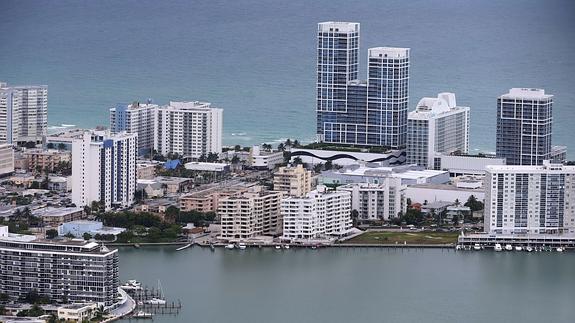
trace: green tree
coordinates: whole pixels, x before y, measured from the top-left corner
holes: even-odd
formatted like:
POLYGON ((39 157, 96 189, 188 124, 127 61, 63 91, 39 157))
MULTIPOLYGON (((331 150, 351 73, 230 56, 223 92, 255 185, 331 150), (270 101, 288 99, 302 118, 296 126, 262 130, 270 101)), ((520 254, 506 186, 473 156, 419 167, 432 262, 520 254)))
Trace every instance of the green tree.
POLYGON ((48 149, 54 149, 55 147, 53 143, 48 143, 46 147, 48 149))
POLYGON ((295 157, 293 160, 293 165, 295 165, 302 164, 303 166, 303 162, 302 159, 298 156, 299 157, 295 157))
POLYGON ((331 160, 327 160, 324 166, 324 169, 327 170, 331 170, 333 168, 333 164, 331 160))
POLYGON ((242 147, 239 145, 235 145, 234 148, 235 151, 238 152, 242 150, 242 147))
POLYGON ((480 201, 478 201, 474 195, 470 195, 467 201, 464 205, 465 206, 469 207, 472 212, 478 211, 483 209, 484 208, 484 204, 480 201))
POLYGON ((90 233, 86 232, 83 234, 83 239, 86 240, 88 240, 92 239, 92 235, 90 233))
POLYGON ((48 229, 45 234, 46 238, 48 239, 52 239, 58 236, 58 231, 54 229, 48 229))
POLYGON ((58 145, 58 149, 60 150, 64 150, 66 149, 66 145, 63 143, 59 143, 58 145))
POLYGON ((358 223, 359 216, 359 212, 355 209, 354 208, 351 212, 352 224, 353 227, 356 227, 358 223))
POLYGON ((70 232, 67 233, 63 236, 70 239, 72 239, 76 237, 70 232))
POLYGON ((236 155, 234 155, 231 160, 231 163, 234 164, 238 164, 240 162, 240 158, 236 155))

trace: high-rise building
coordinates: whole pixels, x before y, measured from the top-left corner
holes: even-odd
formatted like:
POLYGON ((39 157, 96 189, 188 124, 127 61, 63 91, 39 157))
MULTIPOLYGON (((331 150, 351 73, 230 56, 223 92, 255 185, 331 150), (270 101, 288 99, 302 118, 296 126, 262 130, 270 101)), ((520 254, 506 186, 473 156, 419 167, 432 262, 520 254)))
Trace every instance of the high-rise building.
POLYGON ((552 147, 552 115, 553 95, 545 94, 544 89, 522 88, 511 88, 508 93, 499 97, 497 101, 497 121, 496 156, 506 159, 508 165, 541 165, 544 160, 549 160, 552 147))
POLYGON ((503 165, 486 167, 485 187, 486 191, 485 198, 484 223, 486 232, 497 234, 542 234, 575 233, 575 166, 565 166, 544 161, 540 166, 515 166, 503 165))
POLYGON ((347 191, 328 191, 325 186, 320 185, 316 190, 310 192, 304 197, 290 197, 282 200, 281 205, 281 212, 283 223, 283 239, 294 241, 299 240, 328 239, 345 235, 352 228, 351 209, 351 193, 347 191))
POLYGON ((14 147, 10 144, 0 144, 0 177, 8 175, 14 172, 14 147))
POLYGON ((10 234, 7 226, 0 226, 0 294, 5 294, 15 301, 25 296, 32 291, 36 291, 39 295, 49 297, 52 301, 69 302, 92 302, 107 306, 113 305, 116 301, 117 292, 119 283, 117 250, 111 250, 94 242, 79 240, 67 240, 63 241, 39 239, 32 235, 10 234))
POLYGON ((274 172, 273 183, 274 190, 286 192, 287 195, 300 197, 305 195, 311 191, 312 187, 312 176, 311 171, 306 170, 300 163, 296 167, 280 167, 277 172, 274 172))
POLYGON ((455 94, 451 93, 440 93, 437 98, 431 98, 427 97, 420 100, 415 110, 409 113, 408 119, 407 144, 407 164, 415 164, 430 169, 434 169, 434 158, 436 154, 449 154, 457 152, 464 154, 468 153, 469 147, 469 127, 470 111, 469 107, 459 107, 456 103, 455 94))
POLYGON ((137 134, 120 133, 112 135, 103 132, 95 131, 85 133, 81 139, 75 139, 72 144, 72 202, 80 207, 90 205, 94 201, 102 203, 106 209, 117 206, 122 207, 127 207, 133 204, 134 195, 136 186, 136 168, 137 134))
POLYGON ((154 147, 154 132, 157 126, 156 121, 156 116, 158 105, 154 104, 140 104, 139 102, 135 102, 128 105, 120 104, 115 107, 110 109, 110 129, 112 133, 117 133, 121 132, 134 133, 138 133, 138 155, 149 154, 154 147))
POLYGON ((250 191, 220 199, 218 203, 218 214, 221 219, 221 234, 219 238, 230 241, 240 241, 253 238, 264 235, 275 235, 281 232, 280 203, 284 192, 267 191, 260 187, 253 187, 250 191))
POLYGON ((386 221, 399 216, 400 212, 405 213, 407 209, 405 191, 407 186, 401 184, 401 178, 386 177, 380 184, 361 183, 349 184, 338 188, 338 190, 342 190, 351 192, 351 206, 352 210, 357 210, 360 220, 384 220, 386 221))
POLYGON ((9 87, 6 83, 0 82, 0 142, 9 143, 14 143, 30 141, 39 142, 46 133, 47 127, 47 100, 48 93, 47 86, 17 86, 9 87))
POLYGON ((326 143, 379 146, 395 149, 404 149, 406 140, 409 74, 409 48, 378 47, 369 49, 368 56, 368 81, 358 81, 359 49, 360 28, 358 23, 344 22, 325 22, 318 24, 317 79, 317 139, 326 143))
POLYGON ((410 49, 404 48, 377 47, 368 49, 368 102, 367 106, 368 142, 373 145, 385 146, 394 149, 404 149, 406 142, 407 118, 409 91, 409 69, 410 49))
POLYGON ((223 109, 211 107, 210 103, 194 101, 195 102, 172 102, 168 105, 159 107, 157 111, 157 119, 155 123, 155 130, 154 149, 161 154, 176 153, 187 157, 196 158, 212 153, 221 154, 222 146, 222 135, 223 109))

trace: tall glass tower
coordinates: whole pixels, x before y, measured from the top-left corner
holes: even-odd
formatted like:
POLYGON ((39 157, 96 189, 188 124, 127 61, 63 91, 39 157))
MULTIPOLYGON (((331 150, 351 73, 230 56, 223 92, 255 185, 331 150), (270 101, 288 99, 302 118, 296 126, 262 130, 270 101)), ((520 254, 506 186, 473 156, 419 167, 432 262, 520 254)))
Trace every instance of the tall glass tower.
POLYGON ((551 160, 552 114, 553 95, 545 94, 544 89, 520 88, 512 88, 508 93, 499 97, 497 101, 497 122, 496 153, 497 157, 506 158, 507 165, 542 165, 543 160, 551 160))
POLYGON ((318 24, 317 65, 317 133, 319 142, 324 140, 324 123, 329 123, 337 126, 338 122, 338 113, 347 113, 347 100, 348 90, 347 85, 349 81, 357 79, 358 72, 359 37, 360 31, 360 27, 359 23, 344 22, 324 22, 318 24))
POLYGON ((394 149, 404 149, 406 144, 409 79, 409 48, 376 47, 368 50, 368 96, 367 100, 368 118, 368 142, 373 145, 385 146, 394 149))

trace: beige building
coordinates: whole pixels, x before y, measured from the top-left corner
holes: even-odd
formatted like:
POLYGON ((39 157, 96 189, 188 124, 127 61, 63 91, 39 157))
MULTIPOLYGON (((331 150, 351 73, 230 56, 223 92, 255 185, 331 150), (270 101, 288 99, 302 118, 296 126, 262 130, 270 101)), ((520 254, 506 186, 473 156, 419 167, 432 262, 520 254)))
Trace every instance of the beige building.
POLYGON ((58 308, 58 319, 65 320, 66 322, 70 321, 75 322, 81 322, 88 321, 94 317, 96 313, 97 307, 96 303, 80 303, 76 304, 68 304, 58 308))
POLYGON ((13 148, 11 144, 0 144, 0 177, 11 173, 14 172, 14 153, 13 148))
POLYGON ((304 168, 301 164, 300 164, 295 167, 280 167, 278 171, 274 173, 274 177, 273 182, 275 191, 282 191, 287 193, 287 195, 299 197, 304 196, 312 190, 312 173, 304 168))
POLYGON ((67 151, 35 149, 30 149, 22 152, 22 157, 25 161, 24 164, 27 171, 35 171, 40 168, 43 170, 47 169, 52 172, 56 166, 61 162, 71 162, 71 152, 67 151))
POLYGON ((221 199, 219 202, 218 213, 221 219, 221 234, 219 238, 230 241, 238 241, 250 239, 265 235, 276 235, 281 233, 281 221, 280 208, 281 200, 284 194, 283 192, 269 191, 263 190, 262 187, 254 187, 249 191, 237 196, 233 196, 221 199))
POLYGON ((217 212, 219 200, 227 197, 240 195, 244 192, 248 191, 248 188, 244 186, 231 186, 233 187, 217 188, 200 191, 181 196, 179 200, 180 210, 187 212, 191 211, 208 212, 217 212))

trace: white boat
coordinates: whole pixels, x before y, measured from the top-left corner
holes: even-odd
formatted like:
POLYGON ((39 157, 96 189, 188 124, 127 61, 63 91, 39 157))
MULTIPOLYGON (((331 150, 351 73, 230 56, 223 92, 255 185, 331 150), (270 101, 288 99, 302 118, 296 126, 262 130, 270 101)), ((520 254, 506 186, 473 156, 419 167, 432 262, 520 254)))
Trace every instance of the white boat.
POLYGON ((461 250, 462 246, 461 248, 461 245, 456 245, 456 250, 461 250))
POLYGON ((235 245, 233 244, 229 244, 225 246, 225 249, 234 249, 235 247, 235 245))
POLYGON ((286 244, 286 245, 283 246, 284 249, 289 249, 290 247, 290 246, 286 244))
POLYGON ((140 311, 131 316, 134 318, 139 319, 151 319, 153 316, 153 314, 151 313, 140 311))
POLYGON ((515 250, 518 251, 522 251, 522 247, 520 246, 515 246, 515 250))
POLYGON ((176 251, 180 251, 190 247, 192 244, 190 243, 191 244, 187 244, 183 246, 176 249, 176 251))
POLYGON ((244 243, 240 243, 239 245, 238 243, 238 248, 242 250, 245 250, 246 249, 246 245, 244 243))
POLYGON ((510 251, 514 250, 513 249, 513 248, 510 244, 506 244, 505 246, 505 250, 510 251))
POLYGON ((480 244, 476 243, 475 243, 473 247, 474 250, 481 250, 481 248, 480 244))
POLYGON ((564 250, 565 249, 561 247, 557 247, 556 250, 558 252, 563 252, 564 250))
POLYGON ((281 249, 281 246, 280 245, 276 245, 275 248, 276 249, 281 249))
POLYGON ((145 302, 145 303, 153 305, 164 305, 166 304, 166 300, 159 298, 155 298, 155 297, 151 299, 145 302))
POLYGON ((501 251, 503 250, 501 244, 497 243, 496 245, 495 243, 494 250, 497 251, 501 251))
POLYGON ((527 246, 526 249, 527 252, 532 252, 533 250, 534 249, 530 246, 527 246))
POLYGON ((142 290, 141 283, 135 280, 129 280, 124 284, 119 287, 125 290, 142 290))

